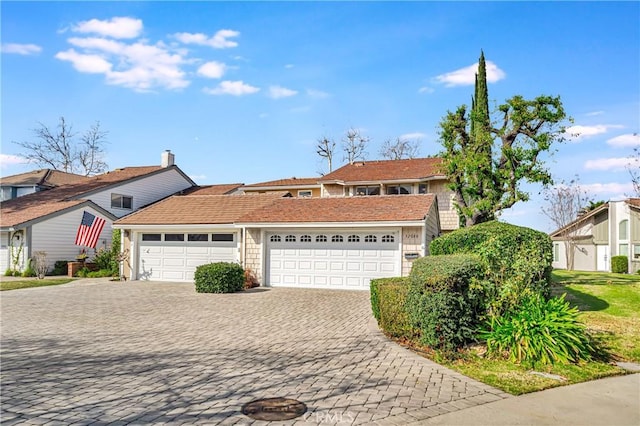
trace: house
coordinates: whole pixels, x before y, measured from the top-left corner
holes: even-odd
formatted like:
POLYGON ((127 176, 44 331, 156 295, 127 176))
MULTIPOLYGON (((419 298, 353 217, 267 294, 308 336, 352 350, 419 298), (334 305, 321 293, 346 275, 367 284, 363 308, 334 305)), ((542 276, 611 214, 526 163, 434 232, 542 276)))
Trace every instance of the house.
POLYGON ((369 197, 293 197, 287 192, 267 191, 263 194, 225 195, 203 195, 196 192, 173 196, 114 222, 114 227, 123 231, 123 247, 130 255, 123 274, 133 279, 146 279, 174 281, 192 281, 195 269, 202 264, 219 261, 238 262, 255 273, 261 285, 319 288, 368 289, 371 278, 407 275, 413 260, 428 253, 428 243, 440 233, 440 227, 437 198, 433 194, 369 197))
POLYGON ((20 174, 3 177, 0 183, 0 201, 5 201, 25 195, 53 188, 62 185, 90 179, 84 176, 51 169, 42 169, 20 174))
POLYGON ((448 181, 441 168, 442 158, 417 158, 415 159, 363 161, 348 164, 322 177, 314 178, 297 178, 283 179, 246 185, 242 189, 244 193, 263 193, 273 191, 288 191, 295 197, 341 197, 364 196, 430 194, 437 194, 438 208, 443 232, 448 232, 459 228, 459 218, 453 203, 453 192, 447 187, 448 181))
POLYGON ((634 273, 640 269, 640 198, 631 198, 620 201, 610 201, 584 214, 568 225, 551 233, 554 254, 553 268, 567 269, 567 250, 571 250, 571 246, 568 241, 573 240, 574 269, 586 271, 611 271, 610 259, 614 256, 623 255, 628 257, 629 267, 629 272, 634 273))
POLYGON ((85 212, 107 221, 98 237, 97 248, 105 247, 111 243, 112 222, 141 208, 180 191, 192 188, 196 184, 174 164, 174 155, 169 151, 164 151, 162 155, 160 166, 129 167, 121 168, 96 176, 59 184, 53 188, 29 194, 0 203, 0 270, 4 272, 7 268, 22 270, 26 267, 26 261, 40 251, 46 252, 49 268, 58 260, 73 260, 82 248, 75 245, 76 234, 85 212))

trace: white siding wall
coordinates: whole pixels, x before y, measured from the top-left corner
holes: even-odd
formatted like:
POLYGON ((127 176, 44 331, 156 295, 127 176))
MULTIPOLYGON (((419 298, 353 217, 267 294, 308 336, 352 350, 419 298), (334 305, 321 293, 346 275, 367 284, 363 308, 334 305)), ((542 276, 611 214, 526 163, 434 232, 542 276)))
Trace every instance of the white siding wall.
POLYGON ((176 169, 171 169, 166 171, 128 183, 100 192, 93 194, 88 197, 94 202, 118 217, 122 217, 133 212, 146 205, 154 202, 182 190, 190 187, 191 185, 176 169), (111 208, 111 194, 113 193, 133 197, 133 201, 132 210, 124 209, 115 209, 111 208))
POLYGON ((0 235, 0 274, 4 274, 4 272, 8 269, 9 265, 9 259, 8 236, 9 232, 1 232, 0 235))
MULTIPOLYGON (((81 222, 84 210, 107 220, 98 240, 97 249, 111 245, 112 232, 111 221, 103 216, 93 209, 89 207, 77 209, 36 224, 32 226, 32 247, 31 256, 37 251, 45 251, 47 255, 47 261, 51 270, 55 261, 62 260, 66 260, 70 261, 74 260, 83 247, 77 246, 74 243, 78 227, 81 222)), ((87 249, 87 254, 90 260, 96 252, 92 249, 87 249)))

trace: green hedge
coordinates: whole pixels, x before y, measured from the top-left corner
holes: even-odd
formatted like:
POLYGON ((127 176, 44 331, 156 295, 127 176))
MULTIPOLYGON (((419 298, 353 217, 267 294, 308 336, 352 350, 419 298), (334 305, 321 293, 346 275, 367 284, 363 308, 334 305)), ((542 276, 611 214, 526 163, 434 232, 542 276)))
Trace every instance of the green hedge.
POLYGON ((625 274, 628 273, 628 257, 626 256, 612 256, 611 259, 611 269, 613 273, 621 273, 625 274))
POLYGON ((484 282, 485 272, 484 266, 478 257, 468 254, 457 254, 453 255, 429 256, 414 261, 410 276, 410 287, 407 297, 406 305, 409 317, 414 327, 419 330, 420 342, 438 350, 451 351, 463 345, 474 337, 474 329, 479 322, 479 316, 483 311, 477 308, 478 293, 482 293, 482 282, 484 282))
POLYGON ((229 293, 239 291, 243 289, 245 280, 243 268, 239 264, 226 262, 219 262, 197 266, 194 277, 196 291, 200 293, 229 293))
POLYGON ((380 319, 379 324, 382 329, 390 335, 394 337, 412 339, 416 336, 417 332, 414 327, 408 312, 406 303, 409 290, 408 280, 392 280, 378 285, 380 319))
POLYGON ((408 285, 409 277, 392 277, 390 278, 382 278, 372 279, 370 282, 370 298, 373 315, 378 322, 380 321, 379 294, 379 289, 381 285, 397 283, 395 284, 403 284, 408 285))
POLYGON ((553 249, 552 241, 547 234, 529 228, 493 221, 466 228, 460 229, 433 240, 430 245, 430 254, 435 255, 462 253, 475 254, 481 258, 485 266, 489 281, 494 285, 493 294, 489 294, 491 312, 498 315, 518 306, 521 300, 531 294, 539 294, 546 298, 550 296, 553 249))

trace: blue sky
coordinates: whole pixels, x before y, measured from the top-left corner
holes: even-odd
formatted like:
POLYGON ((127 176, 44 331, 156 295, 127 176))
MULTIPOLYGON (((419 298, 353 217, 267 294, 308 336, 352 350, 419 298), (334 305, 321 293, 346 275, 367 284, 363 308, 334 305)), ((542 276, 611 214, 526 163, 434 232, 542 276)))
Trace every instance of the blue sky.
MULTIPOLYGON (((579 137, 560 145, 548 164, 558 181, 577 176, 594 199, 619 198, 632 191, 627 165, 629 156, 640 141, 640 2, 586 2, 447 2, 297 2, 1 2, 1 95, 2 145, 0 161, 2 175, 20 173, 35 168, 19 161, 20 147, 11 142, 30 140, 38 121, 55 128, 61 115, 80 132, 98 120, 109 133, 107 162, 111 168, 159 163, 162 150, 172 149, 178 165, 199 184, 239 182, 250 183, 294 176, 315 176, 324 165, 313 149, 318 138, 326 135, 339 143, 347 129, 356 128, 371 139, 367 158, 377 160, 382 142, 400 137, 419 141, 421 155, 438 154, 438 123, 447 111, 471 100, 474 66, 482 48, 488 61, 489 97, 493 106, 518 93, 529 98, 544 94, 561 96, 579 137)), ((547 231, 553 228, 540 212, 539 187, 531 186, 532 201, 519 204, 501 216, 507 221, 547 231)))

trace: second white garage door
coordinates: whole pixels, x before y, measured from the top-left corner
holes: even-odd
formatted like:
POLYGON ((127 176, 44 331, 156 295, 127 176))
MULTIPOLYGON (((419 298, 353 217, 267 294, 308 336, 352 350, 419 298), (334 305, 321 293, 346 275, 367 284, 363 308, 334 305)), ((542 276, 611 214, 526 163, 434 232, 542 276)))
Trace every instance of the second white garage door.
POLYGON ((370 280, 376 278, 401 276, 401 261, 399 231, 375 232, 360 232, 338 231, 332 232, 318 231, 316 232, 281 232, 267 233, 267 284, 271 286, 319 288, 352 289, 368 290, 370 280))
POLYGON ((145 280, 172 281, 193 281, 196 268, 203 264, 218 262, 238 262, 238 249, 237 234, 233 233, 145 233, 140 236, 138 264, 138 279, 145 280))

